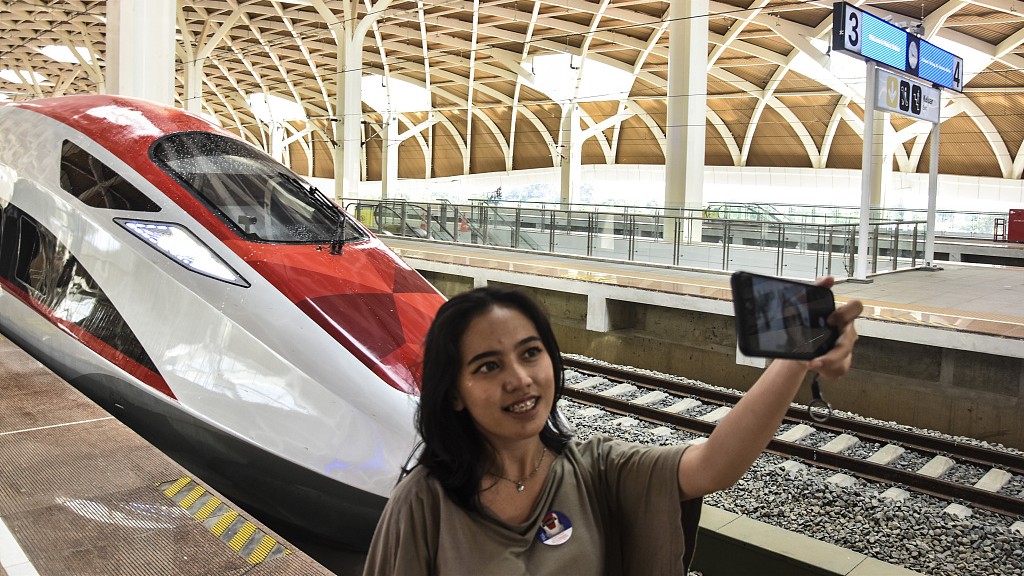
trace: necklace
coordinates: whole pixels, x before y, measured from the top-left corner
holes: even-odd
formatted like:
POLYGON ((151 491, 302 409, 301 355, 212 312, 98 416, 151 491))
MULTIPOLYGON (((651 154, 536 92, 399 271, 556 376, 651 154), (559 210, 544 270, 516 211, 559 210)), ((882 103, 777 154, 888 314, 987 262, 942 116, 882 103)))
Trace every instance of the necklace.
POLYGON ((546 455, 547 450, 546 445, 542 451, 541 455, 534 469, 524 478, 520 480, 516 480, 492 473, 492 475, 499 479, 513 483, 516 487, 516 492, 523 492, 525 489, 525 483, 537 474, 546 455))

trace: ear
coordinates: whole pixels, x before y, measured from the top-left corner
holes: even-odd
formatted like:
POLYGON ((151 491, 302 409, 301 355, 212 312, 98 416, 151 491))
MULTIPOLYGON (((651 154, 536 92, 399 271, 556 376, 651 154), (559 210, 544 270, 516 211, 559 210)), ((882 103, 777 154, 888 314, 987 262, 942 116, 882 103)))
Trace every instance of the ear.
POLYGON ((452 400, 455 411, 458 412, 465 410, 465 405, 458 393, 454 391, 452 400))

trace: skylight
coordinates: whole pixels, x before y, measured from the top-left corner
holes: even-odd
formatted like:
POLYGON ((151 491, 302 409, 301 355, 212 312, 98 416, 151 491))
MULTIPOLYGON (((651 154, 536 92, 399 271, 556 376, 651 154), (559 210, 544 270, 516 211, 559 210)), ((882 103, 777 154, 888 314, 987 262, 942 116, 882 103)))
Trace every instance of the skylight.
POLYGON ((585 60, 563 53, 536 55, 532 59, 532 69, 535 78, 534 82, 525 82, 529 86, 548 95, 553 101, 566 102, 574 98, 578 101, 604 101, 625 99, 629 94, 635 77, 630 73, 594 60, 585 60), (576 90, 577 74, 582 71, 578 94, 576 90))
MULTIPOLYGON (((77 64, 79 61, 74 54, 70 47, 62 45, 48 45, 36 50, 50 58, 59 62, 77 64)), ((91 55, 86 47, 76 46, 75 49, 85 62, 92 63, 91 55)))
MULTIPOLYGON (((862 98, 864 94, 866 73, 866 65, 864 60, 847 54, 842 51, 830 51, 830 44, 827 40, 819 38, 809 38, 810 44, 822 54, 828 54, 826 67, 836 79, 845 84, 856 94, 862 98)), ((817 78, 823 70, 821 65, 809 52, 799 51, 789 64, 793 70, 809 78, 817 78)))
POLYGON ((273 95, 266 95, 262 93, 252 93, 247 96, 248 104, 255 117, 262 122, 269 124, 300 120, 307 120, 307 116, 301 105, 293 101, 273 95))
POLYGON ((25 70, 20 71, 21 77, 16 71, 8 69, 9 70, 0 70, 0 78, 15 84, 24 84, 22 77, 34 78, 35 84, 48 84, 46 77, 37 73, 25 70))
POLYGON ((361 89, 362 101, 375 110, 382 113, 389 111, 398 113, 419 112, 429 111, 431 107, 431 100, 429 92, 423 87, 403 80, 394 78, 390 79, 390 107, 388 99, 388 90, 385 86, 385 80, 383 76, 375 74, 362 76, 361 89))

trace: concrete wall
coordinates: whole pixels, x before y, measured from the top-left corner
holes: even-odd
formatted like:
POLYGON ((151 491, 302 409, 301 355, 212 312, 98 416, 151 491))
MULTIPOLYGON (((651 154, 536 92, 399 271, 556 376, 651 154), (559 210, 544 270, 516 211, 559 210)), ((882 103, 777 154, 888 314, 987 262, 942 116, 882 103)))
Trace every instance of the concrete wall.
MULTIPOLYGON (((823 393, 835 409, 1024 449, 1024 359, 861 335, 851 372, 839 382, 823 382, 823 393)), ((732 315, 648 303, 621 298, 608 300, 605 332, 587 329, 595 320, 586 294, 542 287, 520 286, 547 307, 563 352, 583 355, 610 362, 692 378, 710 384, 747 391, 756 380, 762 369, 737 364, 732 315)), ((455 274, 420 270, 443 293, 450 296, 473 287, 481 280, 455 274)), ((810 399, 809 386, 804 386, 796 400, 806 404, 810 399)))

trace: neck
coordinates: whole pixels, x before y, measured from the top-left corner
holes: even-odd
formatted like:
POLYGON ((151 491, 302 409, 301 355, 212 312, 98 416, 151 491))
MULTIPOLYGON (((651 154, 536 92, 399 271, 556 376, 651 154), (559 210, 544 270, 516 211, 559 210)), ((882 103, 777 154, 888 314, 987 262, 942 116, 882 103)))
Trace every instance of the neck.
POLYGON ((521 446, 495 451, 492 470, 497 476, 507 478, 516 481, 526 478, 538 468, 538 462, 542 461, 547 450, 538 437, 534 440, 521 446))

